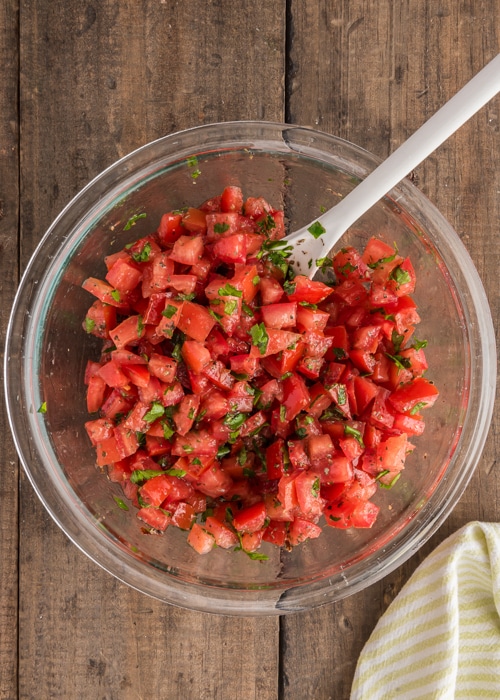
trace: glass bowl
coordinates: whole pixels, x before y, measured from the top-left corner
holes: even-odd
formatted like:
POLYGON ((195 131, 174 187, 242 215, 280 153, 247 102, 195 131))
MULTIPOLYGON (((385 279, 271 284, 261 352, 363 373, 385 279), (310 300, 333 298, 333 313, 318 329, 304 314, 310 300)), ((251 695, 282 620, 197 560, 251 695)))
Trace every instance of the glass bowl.
POLYGON ((43 237, 25 272, 12 311, 6 342, 5 385, 10 424, 24 469, 47 510, 71 540, 95 562, 122 581, 165 602, 201 611, 244 615, 277 614, 301 610, 340 599, 373 583, 409 558, 436 530, 459 499, 476 466, 487 435, 493 406, 496 366, 494 333, 487 300, 477 273, 457 234, 436 209, 409 181, 404 181, 356 223, 343 241, 360 247, 374 233, 411 257, 418 279, 415 297, 422 320, 417 337, 428 339, 429 377, 437 382, 441 397, 427 415, 424 435, 414 439, 417 449, 409 456, 403 477, 394 488, 373 497, 382 508, 375 526, 367 530, 325 528, 324 534, 287 552, 263 543, 269 561, 253 561, 243 553, 217 549, 202 557, 186 544, 186 533, 172 527, 161 536, 145 535, 132 507, 127 513, 114 500, 122 491, 95 467, 95 456, 84 428, 87 415, 83 377, 87 358, 98 358, 98 342, 81 329, 91 298, 80 286, 87 276, 105 276, 103 258, 138 237, 155 231, 164 211, 199 204, 231 184, 242 186, 245 196, 263 196, 276 208, 284 208, 289 232, 315 219, 323 208, 331 207, 377 165, 379 159, 350 143, 312 129, 267 122, 235 122, 203 126, 164 137, 133 152, 104 171, 70 202, 43 237), (126 231, 130 217, 137 223, 126 231), (44 402, 48 412, 38 412, 44 402))

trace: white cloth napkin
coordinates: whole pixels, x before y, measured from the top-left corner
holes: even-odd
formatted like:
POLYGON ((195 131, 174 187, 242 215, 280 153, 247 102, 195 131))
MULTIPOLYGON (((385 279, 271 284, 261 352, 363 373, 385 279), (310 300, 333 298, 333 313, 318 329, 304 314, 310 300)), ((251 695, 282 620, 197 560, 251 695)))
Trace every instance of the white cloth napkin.
POLYGON ((359 657, 351 692, 351 700, 440 700, 488 698, 500 700, 500 524, 472 522, 455 533, 437 547, 418 568, 380 619, 359 657))

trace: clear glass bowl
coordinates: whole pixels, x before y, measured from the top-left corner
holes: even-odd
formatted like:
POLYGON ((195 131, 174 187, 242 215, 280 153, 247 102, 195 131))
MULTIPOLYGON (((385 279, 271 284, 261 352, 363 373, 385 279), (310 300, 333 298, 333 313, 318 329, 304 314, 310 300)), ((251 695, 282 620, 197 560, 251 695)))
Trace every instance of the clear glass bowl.
POLYGON ((155 230, 164 211, 197 204, 220 192, 228 184, 241 185, 246 196, 264 196, 277 208, 284 207, 289 232, 316 218, 322 207, 331 207, 379 163, 373 155, 343 140, 310 129, 274 123, 238 122, 203 126, 168 136, 142 147, 106 170, 73 199, 48 230, 27 267, 14 304, 7 336, 5 374, 7 406, 17 449, 30 481, 50 514, 72 541, 101 567, 136 589, 166 602, 202 611, 242 615, 277 614, 300 610, 337 600, 371 584, 405 561, 434 533, 460 497, 478 462, 488 431, 493 406, 496 366, 494 333, 488 305, 480 279, 459 237, 434 207, 408 180, 393 190, 346 234, 344 241, 359 246, 375 233, 412 258, 419 279, 415 297, 422 318, 417 337, 428 339, 429 374, 439 386, 441 397, 426 417, 426 432, 414 441, 417 447, 396 487, 375 497, 381 508, 379 519, 371 530, 339 530, 327 527, 321 537, 286 552, 265 544, 266 562, 253 561, 243 553, 219 549, 201 557, 186 544, 186 534, 172 527, 162 536, 144 535, 133 508, 126 512, 118 507, 113 497, 122 493, 95 465, 94 453, 83 426, 87 418, 83 375, 87 358, 98 356, 98 342, 83 332, 81 324, 91 300, 80 284, 88 275, 104 276, 103 258, 137 237, 155 230), (124 231, 125 222, 138 213, 147 213, 130 230, 124 231), (37 411, 44 401, 48 405, 45 415, 37 411))

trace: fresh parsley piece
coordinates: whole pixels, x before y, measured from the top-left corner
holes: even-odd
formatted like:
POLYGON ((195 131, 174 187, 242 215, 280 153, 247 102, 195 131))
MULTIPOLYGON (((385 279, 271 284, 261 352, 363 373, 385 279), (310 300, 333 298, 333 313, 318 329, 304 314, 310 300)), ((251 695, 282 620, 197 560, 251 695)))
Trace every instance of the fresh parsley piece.
POLYGON ((118 303, 121 301, 121 297, 120 293, 117 289, 113 289, 110 293, 112 298, 118 303))
POLYGON ((138 315, 137 320, 137 331, 138 337, 142 336, 144 332, 144 325, 142 315, 138 315))
POLYGON ((308 230, 315 239, 317 239, 323 235, 326 231, 326 230, 323 226, 319 221, 316 221, 309 226, 307 230, 308 230))
POLYGON ((221 296, 229 296, 242 297, 242 291, 236 288, 232 285, 230 283, 226 283, 224 286, 218 289, 218 294, 221 296))
POLYGON ((146 262, 149 260, 152 248, 150 243, 146 242, 141 250, 137 252, 132 253, 132 257, 137 263, 146 262))
POLYGON ((379 482, 380 486, 381 487, 388 490, 392 488, 399 479, 401 476, 401 471, 394 476, 394 477, 389 484, 384 484, 386 483, 379 482))
POLYGON ((130 476, 130 481, 135 484, 139 484, 150 479, 158 476, 164 473, 160 470, 156 470, 151 469, 147 470, 133 470, 130 476))
POLYGON ((47 413, 47 404, 45 400, 40 406, 37 411, 38 413, 43 414, 47 413))
POLYGON ((345 424, 344 429, 344 434, 350 436, 354 437, 359 444, 361 448, 364 448, 364 444, 362 438, 361 432, 351 426, 345 424))
POLYGON ((252 309, 247 303, 243 301, 242 304, 242 310, 245 314, 246 315, 250 317, 254 317, 254 313, 252 309))
POLYGON ((233 314, 236 310, 238 305, 236 300, 232 299, 234 300, 228 300, 224 305, 224 313, 229 316, 233 314))
POLYGON ((136 225, 137 221, 141 219, 146 218, 147 214, 144 212, 136 214, 135 214, 128 220, 123 229, 124 231, 128 231, 129 230, 135 225, 136 225))
POLYGON ((401 356, 402 355, 392 355, 388 353, 385 353, 386 356, 394 362, 399 369, 407 369, 411 368, 411 363, 409 359, 401 356))
POLYGON ((425 402, 418 402, 409 412, 412 416, 417 414, 428 404, 425 402))
POLYGON ((252 344, 258 348, 261 355, 265 355, 269 341, 269 337, 266 330, 265 324, 263 323, 253 325, 250 329, 250 335, 252 339, 252 344))
POLYGON ((170 422, 167 420, 163 420, 165 421, 161 421, 161 424, 163 432, 165 439, 170 440, 173 436, 175 434, 175 430, 171 427, 170 422))
POLYGON ((398 353, 404 340, 404 335, 400 334, 399 335, 395 329, 393 329, 391 337, 391 340, 393 344, 396 355, 398 353))
POLYGON ((167 304, 166 308, 161 312, 161 315, 165 316, 166 318, 170 319, 177 313, 178 309, 179 308, 171 304, 167 304))
POLYGON ((411 277, 409 272, 402 269, 399 265, 390 273, 390 279, 394 280, 398 286, 409 283, 411 281, 411 277))
POLYGON ((223 422, 226 425, 233 431, 238 429, 242 426, 245 421, 247 417, 245 413, 234 413, 236 414, 229 413, 225 418, 223 422))
POLYGON ((143 420, 147 422, 151 423, 160 418, 164 415, 165 409, 163 405, 159 402, 153 402, 149 411, 143 416, 143 420))
POLYGON ((318 258, 316 261, 316 265, 321 269, 325 269, 331 267, 333 267, 333 263, 330 257, 323 257, 322 258, 318 258))
POLYGON ((215 223, 213 229, 215 233, 220 234, 221 234, 230 229, 229 224, 222 222, 224 223, 215 223))
POLYGON ((85 319, 85 330, 88 334, 92 333, 95 328, 95 324, 96 325, 94 320, 87 316, 85 319))
POLYGON ((224 444, 219 447, 216 456, 218 460, 222 459, 229 454, 230 454, 231 450, 230 446, 228 444, 224 444))
POLYGON ((380 259, 377 261, 371 263, 367 263, 368 267, 372 269, 375 269, 381 265, 385 264, 386 263, 394 261, 394 260, 398 254, 398 249, 395 243, 394 245, 394 250, 395 250, 394 254, 380 259))
POLYGON ((418 351, 419 350, 424 348, 428 346, 428 341, 426 340, 420 341, 416 339, 415 340, 411 347, 418 351))
POLYGON ((267 234, 276 227, 276 223, 274 219, 270 213, 269 213, 263 218, 256 223, 261 233, 267 234))
POLYGON ((260 281, 260 277, 259 275, 255 275, 252 280, 252 283, 256 286, 260 281))
POLYGON ((113 498, 119 508, 125 511, 128 511, 129 509, 128 505, 119 497, 115 495, 114 494, 113 498))
POLYGON ((175 468, 171 468, 167 470, 164 473, 170 476, 174 476, 179 478, 183 478, 187 473, 186 470, 175 468))
POLYGON ((296 283, 288 281, 286 281, 283 286, 283 287, 285 294, 289 296, 294 294, 296 289, 296 283))
POLYGON ((192 156, 188 158, 187 159, 187 163, 188 167, 196 167, 198 164, 198 160, 196 156, 192 156))

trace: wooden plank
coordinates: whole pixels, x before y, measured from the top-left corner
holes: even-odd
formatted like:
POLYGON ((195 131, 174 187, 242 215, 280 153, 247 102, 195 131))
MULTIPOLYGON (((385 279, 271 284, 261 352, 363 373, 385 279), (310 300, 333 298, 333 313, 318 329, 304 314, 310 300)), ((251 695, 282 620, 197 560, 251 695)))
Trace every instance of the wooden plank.
MULTIPOLYGON (((287 118, 295 123, 308 124, 350 140, 384 158, 495 55, 498 42, 498 8, 495 2, 465 3, 423 1, 419 3, 357 0, 348 3, 335 0, 291 0, 290 93, 287 100, 287 118)), ((357 658, 374 625, 419 563, 442 540, 471 519, 498 520, 500 477, 497 458, 500 415, 497 404, 489 439, 477 471, 456 508, 434 537, 406 564, 366 590, 340 602, 313 611, 285 617, 282 621, 282 681, 280 697, 290 700, 348 699, 357 658)), ((499 213, 498 122, 499 106, 498 99, 486 107, 415 171, 417 184, 453 224, 471 254, 486 287, 498 331, 499 306, 498 275, 500 248, 497 232, 499 213)))
MULTIPOLYGON (((18 104, 18 0, 8 0, 0 4, 0 73, 2 77, 2 88, 0 92, 0 278, 0 336, 4 339, 18 274, 19 159, 18 104)), ((4 402, 0 401, 0 432, 3 436, 2 445, 0 494, 0 699, 13 699, 17 692, 17 660, 11 651, 17 649, 17 617, 18 579, 17 564, 19 539, 18 534, 18 462, 11 437, 4 402)), ((1 354, 2 365, 4 345, 2 341, 1 354)))
MULTIPOLYGON (((134 148, 174 130, 216 120, 251 118, 281 119, 283 115, 284 2, 264 3, 255 21, 251 10, 225 0, 197 4, 166 1, 81 3, 71 0, 61 3, 41 2, 22 6, 21 29, 22 182, 22 260, 24 264, 46 227, 77 190, 107 165, 134 148)), ((23 480, 21 499, 19 697, 136 699, 141 697, 229 699, 233 697, 275 699, 278 673, 278 619, 227 618, 189 612, 158 603, 122 585, 96 567, 71 544, 46 515, 29 485, 23 480)))

